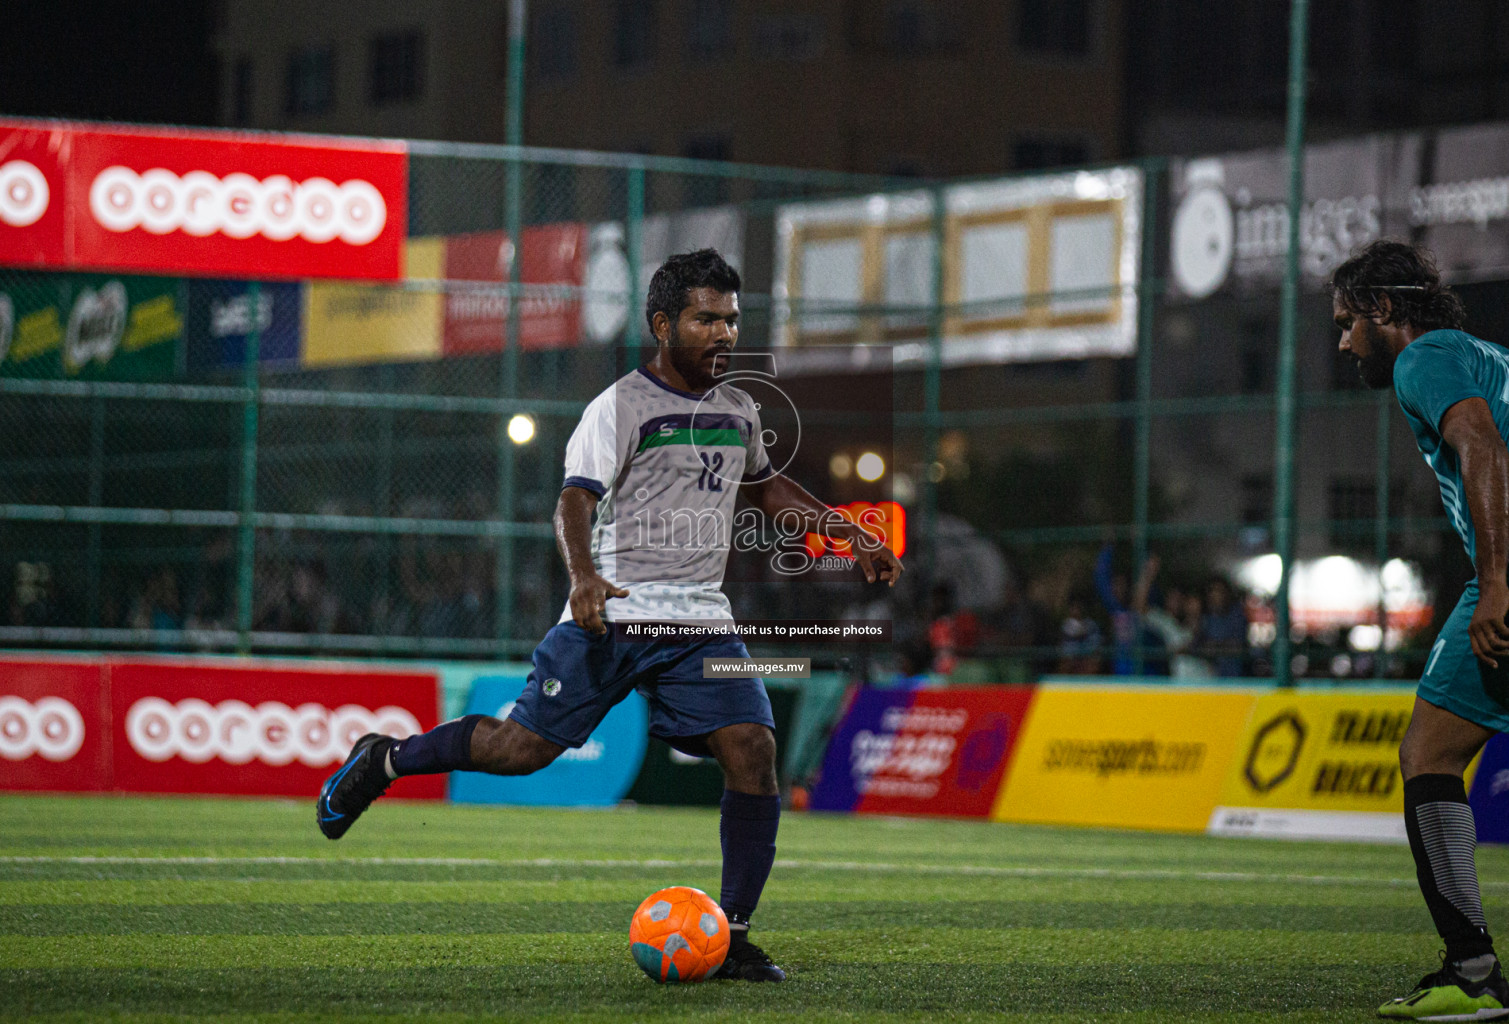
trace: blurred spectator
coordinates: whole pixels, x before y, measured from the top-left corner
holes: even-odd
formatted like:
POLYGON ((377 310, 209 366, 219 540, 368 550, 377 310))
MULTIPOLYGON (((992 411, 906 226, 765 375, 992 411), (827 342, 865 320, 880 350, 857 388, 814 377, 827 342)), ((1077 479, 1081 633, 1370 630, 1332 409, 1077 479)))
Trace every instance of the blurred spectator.
POLYGON ((1059 653, 1057 671, 1062 674, 1077 675, 1092 675, 1101 672, 1101 652, 1103 637, 1099 624, 1089 616, 1087 608, 1088 603, 1082 595, 1076 594, 1070 598, 1066 608, 1066 614, 1060 626, 1059 653))
POLYGON ((231 533, 224 533, 214 538, 206 547, 197 564, 197 572, 186 603, 185 629, 212 630, 233 628, 235 623, 235 547, 231 533))
POLYGON ((1162 647, 1163 663, 1159 666, 1149 665, 1149 672, 1165 672, 1175 678, 1191 679, 1211 677, 1212 673, 1209 663, 1189 653, 1199 628, 1201 609, 1200 598, 1173 585, 1159 592, 1155 582, 1161 563, 1156 555, 1150 555, 1139 582, 1135 604, 1148 632, 1156 636, 1162 647))
POLYGON ((303 633, 334 633, 339 613, 339 601, 326 587, 326 576, 322 563, 294 565, 288 591, 289 601, 288 631, 303 633))
MULTIPOLYGON (((1023 594, 1013 581, 1008 583, 1003 595, 1003 605, 995 620, 998 624, 997 640, 1005 649, 1046 649, 1051 652, 1058 639, 1053 618, 1036 597, 1042 588, 1034 584, 1027 595, 1023 594)), ((1024 657, 1013 657, 1006 669, 1012 679, 1032 679, 1050 667, 1051 657, 1045 658, 1029 650, 1024 657)))
POLYGON ((1113 572, 1113 546, 1109 542, 1102 547, 1094 565, 1092 575, 1096 592, 1108 616, 1111 636, 1111 672, 1115 675, 1132 675, 1135 671, 1135 648, 1138 630, 1138 617, 1130 606, 1129 586, 1125 573, 1113 572))
POLYGON ((930 621, 928 629, 928 640, 932 653, 931 667, 933 672, 945 676, 950 675, 957 666, 959 654, 970 654, 978 640, 979 629, 978 622, 973 613, 967 610, 955 610, 952 586, 945 582, 939 582, 932 589, 930 596, 930 621))
POLYGON ((897 675, 882 688, 901 689, 915 689, 929 685, 932 681, 928 666, 934 654, 925 643, 914 641, 900 645, 898 656, 897 675))
POLYGON ((1213 577, 1207 585, 1205 612, 1201 615, 1197 646, 1201 654, 1210 658, 1216 675, 1223 677, 1238 677, 1246 674, 1246 665, 1248 624, 1244 608, 1236 599, 1229 582, 1220 577, 1213 577))
POLYGON ((172 568, 163 566, 150 577, 144 589, 139 593, 130 613, 130 628, 142 630, 171 631, 181 629, 183 625, 177 576, 172 568))
POLYGON ((52 568, 48 563, 23 561, 16 564, 8 619, 13 626, 43 627, 61 624, 61 612, 52 568))

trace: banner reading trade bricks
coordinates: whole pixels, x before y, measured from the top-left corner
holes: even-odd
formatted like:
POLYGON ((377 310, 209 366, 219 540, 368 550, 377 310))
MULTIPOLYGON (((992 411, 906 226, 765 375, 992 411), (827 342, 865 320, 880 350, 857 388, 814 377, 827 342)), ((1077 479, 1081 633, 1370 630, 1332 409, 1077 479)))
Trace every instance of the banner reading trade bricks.
MULTIPOLYGON (((1402 787, 1397 750, 1408 726, 1415 698, 1413 688, 1361 688, 1314 692, 1273 692, 1260 697, 1239 745, 1239 753, 1207 824, 1212 834, 1389 841, 1405 842, 1402 787)), ((1468 771, 1467 782, 1470 787, 1475 764, 1468 771)))
POLYGON ((1204 829, 1237 749, 1238 742, 1256 696, 1252 691, 1197 691, 1158 686, 1087 687, 1068 684, 1041 684, 1014 756, 1011 771, 991 813, 994 820, 1180 830, 1204 829))

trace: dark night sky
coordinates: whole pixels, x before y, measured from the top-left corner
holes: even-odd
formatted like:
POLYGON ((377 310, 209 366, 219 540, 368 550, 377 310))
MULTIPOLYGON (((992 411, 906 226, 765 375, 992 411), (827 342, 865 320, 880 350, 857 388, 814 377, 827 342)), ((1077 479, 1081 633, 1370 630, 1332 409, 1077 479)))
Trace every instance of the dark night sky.
POLYGON ((135 3, 117 0, 13 0, 5 5, 4 28, 0 33, 0 114, 207 125, 217 121, 216 64, 212 48, 213 0, 149 0, 135 3))

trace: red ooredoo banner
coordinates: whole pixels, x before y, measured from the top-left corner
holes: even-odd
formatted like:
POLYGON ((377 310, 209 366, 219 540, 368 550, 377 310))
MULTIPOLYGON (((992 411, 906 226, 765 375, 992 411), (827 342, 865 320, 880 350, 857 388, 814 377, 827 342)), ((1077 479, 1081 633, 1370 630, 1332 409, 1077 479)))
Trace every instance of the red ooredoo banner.
POLYGON ((62 265, 66 263, 62 165, 70 133, 66 130, 36 126, 25 126, 0 120, 0 263, 16 265, 62 265))
MULTIPOLYGON (((323 780, 343 761, 355 741, 369 731, 404 737, 438 725, 438 695, 434 674, 220 666, 191 663, 120 663, 110 665, 115 788, 123 791, 314 796, 323 780)), ((445 793, 445 775, 402 778, 388 792, 395 797, 441 799, 445 793)))
POLYGON ((4 659, 0 661, 0 790, 91 791, 110 789, 109 758, 109 695, 103 683, 104 668, 97 662, 70 659, 42 660, 4 659))
POLYGON ((276 137, 225 132, 100 128, 0 120, 0 262, 225 276, 397 279, 401 272, 401 246, 407 231, 407 153, 402 142, 276 137))

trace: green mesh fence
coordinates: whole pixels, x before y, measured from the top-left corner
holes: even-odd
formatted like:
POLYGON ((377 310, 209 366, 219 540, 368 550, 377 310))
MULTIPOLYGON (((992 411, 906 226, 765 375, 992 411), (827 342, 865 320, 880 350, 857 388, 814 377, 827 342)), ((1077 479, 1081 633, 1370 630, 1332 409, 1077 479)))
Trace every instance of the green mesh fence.
MULTIPOLYGON (((1159 595, 1210 602, 1208 582, 1271 549, 1276 293, 1181 303, 1164 298, 1157 203, 1164 185, 1159 165, 1145 165, 1143 266, 1125 295, 1142 303, 1132 354, 952 364, 941 342, 954 320, 1068 309, 1085 294, 1036 291, 1007 301, 885 295, 841 302, 780 298, 779 210, 795 200, 907 194, 917 183, 631 156, 413 143, 406 280, 391 286, 163 279, 0 270, 0 291, 10 297, 10 346, 0 370, 0 550, 6 597, 0 642, 11 647, 110 647, 486 657, 525 654, 559 615, 568 588, 550 530, 565 443, 585 403, 643 358, 643 293, 654 259, 708 238, 736 249, 744 278, 741 348, 778 346, 789 323, 833 323, 887 351, 886 366, 850 364, 793 378, 805 439, 792 474, 831 502, 896 499, 908 508, 911 576, 884 608, 897 622, 898 650, 924 643, 949 603, 973 605, 976 636, 960 638, 960 678, 1019 680, 1050 671, 1111 669, 1116 638, 1093 572, 1104 548, 1128 602, 1147 554, 1161 560, 1159 595), (550 281, 550 259, 592 260, 599 246, 617 247, 625 264, 571 286, 550 281), (867 488, 839 463, 881 442, 891 475, 867 488), (527 445, 508 440, 509 421, 523 413, 536 431, 527 445), (1067 621, 1098 620, 1082 644, 1066 647, 1067 621), (507 271, 503 236, 522 239, 522 256, 507 271), (856 394, 882 395, 883 412, 845 402, 856 394), (964 598, 980 579, 993 593, 964 598)), ((1303 298, 1298 446, 1301 557, 1346 556, 1374 566, 1399 557, 1419 567, 1439 621, 1466 573, 1399 415, 1333 362, 1325 297, 1303 298)), ((1397 632, 1385 652, 1362 650, 1341 623, 1299 634, 1300 674, 1400 675, 1418 671, 1430 622, 1397 632)), ((790 580, 766 579, 740 615, 837 617, 878 599, 851 579, 815 593, 790 580)), ((919 244, 885 249, 896 278, 930 284, 951 228, 925 214, 913 225, 919 244)), ((1262 594, 1249 599, 1241 672, 1267 675, 1262 594)), ((889 650, 820 654, 884 674, 889 650)), ((1170 659, 1140 638, 1132 645, 1141 668, 1167 672, 1170 659)))

